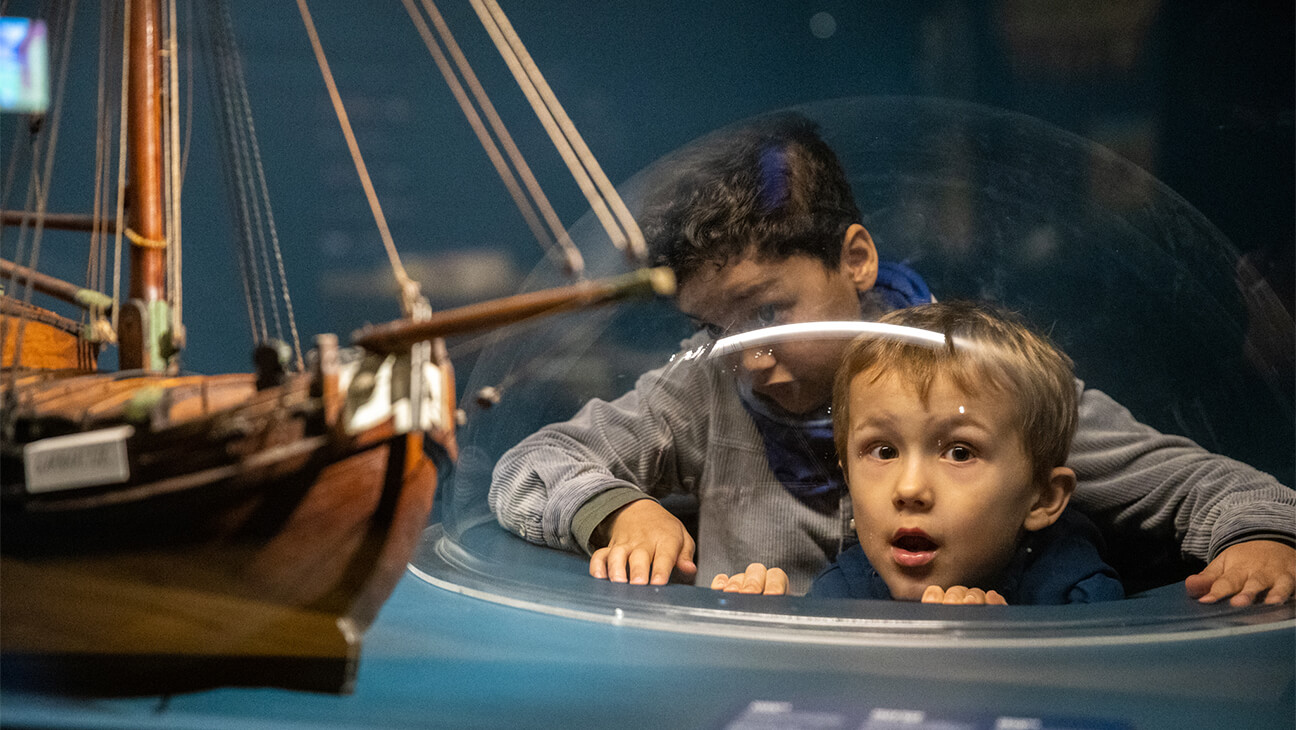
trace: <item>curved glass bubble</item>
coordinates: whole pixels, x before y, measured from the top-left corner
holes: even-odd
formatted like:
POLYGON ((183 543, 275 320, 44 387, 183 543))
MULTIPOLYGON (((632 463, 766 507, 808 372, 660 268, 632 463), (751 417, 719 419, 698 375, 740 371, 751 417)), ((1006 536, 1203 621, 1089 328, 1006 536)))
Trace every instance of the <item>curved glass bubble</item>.
MULTIPOLYGON (((984 299, 1020 313, 1073 357, 1079 378, 1110 395, 1143 422, 1274 474, 1284 485, 1293 483, 1293 322, 1283 304, 1219 230, 1180 196, 1138 167, 1094 143, 1027 116, 963 102, 916 98, 852 98, 805 105, 796 110, 814 119, 842 162, 882 260, 903 262, 921 274, 938 299, 984 299)), ((772 604, 677 584, 649 590, 589 579, 585 555, 534 546, 501 529, 487 503, 492 471, 502 453, 542 426, 569 418, 590 398, 613 399, 631 389, 643 373, 660 368, 662 388, 699 368, 736 367, 730 359, 712 358, 670 301, 650 301, 567 315, 487 336, 467 377, 461 372, 468 421, 460 433, 461 459, 439 494, 439 524, 430 527, 413 570, 443 588, 564 615, 724 633, 755 624, 820 637, 842 631, 946 632, 952 625, 899 606, 781 598, 772 604)), ((1156 591, 1163 617, 1131 627, 1132 603, 1037 613, 1060 636, 1163 634, 1292 621, 1290 608, 1233 610, 1190 606, 1156 591)), ((593 277, 624 272, 628 264, 589 215, 571 229, 593 277)), ((623 185, 620 191, 636 214, 649 183, 669 171, 685 150, 667 156, 623 185)), ((953 626, 1003 641, 1021 634, 1012 621, 981 623, 961 615, 953 626)), ((546 264, 525 283, 525 290, 566 283, 546 264)), ((697 512, 687 499, 665 499, 688 522, 697 512)))

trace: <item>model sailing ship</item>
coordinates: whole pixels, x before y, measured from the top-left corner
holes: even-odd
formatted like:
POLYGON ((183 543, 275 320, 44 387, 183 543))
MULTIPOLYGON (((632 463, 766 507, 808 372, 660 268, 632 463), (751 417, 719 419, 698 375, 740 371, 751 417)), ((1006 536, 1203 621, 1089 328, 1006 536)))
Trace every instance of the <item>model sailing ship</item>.
MULTIPOLYGON (((5 681, 89 691, 153 693, 226 684, 346 691, 354 678, 362 634, 400 577, 432 505, 439 465, 456 458, 454 373, 441 338, 644 293, 669 293, 670 275, 651 271, 433 313, 399 264, 303 0, 299 7, 393 262, 406 318, 357 333, 352 348, 342 348, 335 335, 320 335, 308 356, 261 333, 254 372, 207 376, 178 374, 177 356, 184 332, 179 316, 179 191, 175 11, 155 0, 125 2, 124 119, 129 181, 116 221, 95 216, 50 215, 38 190, 27 209, 3 211, 6 225, 38 238, 43 227, 69 226, 130 239, 130 290, 124 301, 39 274, 29 260, 3 261, 2 390, 0 633, 5 681), (31 304, 31 291, 80 303, 88 312, 81 322, 31 304), (95 372, 96 349, 106 340, 119 348, 120 373, 95 372)), ((533 101, 576 155, 589 156, 539 78, 494 0, 473 3, 498 45, 532 76, 533 101)), ((609 234, 634 254, 642 251, 641 237, 605 179, 582 184, 606 192, 592 203, 604 219, 621 221, 609 234)), ((579 274, 581 261, 521 165, 517 169, 542 212, 527 217, 537 232, 544 217, 567 269, 579 274)), ((433 4, 422 7, 493 126, 498 121, 433 4)), ((444 73, 450 68, 424 17, 410 1, 405 5, 444 73)), ((237 76, 221 80, 235 104, 242 98, 237 76)), ((496 126, 495 135, 514 158, 512 141, 496 126)), ((213 26, 228 31, 227 16, 218 8, 213 26)), ((230 151, 249 149, 247 139, 225 144, 230 151)), ((490 136, 470 112, 484 143, 490 136)), ((227 36, 217 47, 237 48, 227 36)))

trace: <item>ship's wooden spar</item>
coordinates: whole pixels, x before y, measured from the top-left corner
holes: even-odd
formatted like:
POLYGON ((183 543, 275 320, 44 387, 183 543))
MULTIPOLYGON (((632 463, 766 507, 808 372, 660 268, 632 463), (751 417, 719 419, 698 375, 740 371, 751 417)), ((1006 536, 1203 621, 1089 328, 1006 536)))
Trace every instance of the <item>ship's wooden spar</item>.
POLYGON ((117 230, 116 220, 72 213, 56 213, 25 211, 3 210, 0 214, 0 225, 9 226, 19 226, 35 220, 38 215, 43 228, 52 229, 89 232, 97 230, 108 234, 115 234, 117 230))
POLYGON ((83 288, 49 275, 0 259, 0 278, 17 281, 30 285, 33 289, 66 302, 86 307, 95 306, 106 308, 112 306, 112 300, 104 295, 89 289, 83 288))
POLYGON ((607 279, 580 282, 572 285, 522 294, 433 313, 428 319, 419 321, 401 320, 362 329, 353 334, 353 344, 378 352, 394 352, 406 349, 416 342, 509 325, 529 319, 613 302, 628 298, 656 295, 669 296, 674 293, 675 281, 671 271, 664 267, 643 270, 607 279))

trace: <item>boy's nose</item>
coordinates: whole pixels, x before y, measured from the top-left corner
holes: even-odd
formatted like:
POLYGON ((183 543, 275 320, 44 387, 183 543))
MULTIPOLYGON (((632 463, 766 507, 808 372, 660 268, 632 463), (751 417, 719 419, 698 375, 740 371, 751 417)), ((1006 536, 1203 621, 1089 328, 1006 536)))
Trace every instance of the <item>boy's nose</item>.
POLYGON ((912 467, 905 470, 900 476, 896 483, 893 493, 893 504, 897 509, 906 510, 925 510, 930 509, 933 503, 933 494, 925 478, 921 468, 912 467))

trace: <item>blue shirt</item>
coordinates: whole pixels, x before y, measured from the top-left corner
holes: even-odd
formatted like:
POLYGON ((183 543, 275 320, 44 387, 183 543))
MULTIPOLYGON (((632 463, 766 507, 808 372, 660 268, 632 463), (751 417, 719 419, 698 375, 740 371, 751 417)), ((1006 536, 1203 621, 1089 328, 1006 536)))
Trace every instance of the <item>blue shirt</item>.
MULTIPOLYGON (((998 591, 1010 605, 1053 605, 1096 602, 1124 599, 1123 587, 1114 570, 1103 562, 1097 547, 1101 539, 1097 528, 1075 509, 1066 509, 1056 523, 1039 531, 1027 533, 1013 558, 994 585, 973 587, 998 591)), ((888 586, 869 562, 858 542, 844 552, 815 578, 808 594, 812 596, 836 598, 892 599, 888 586)))

